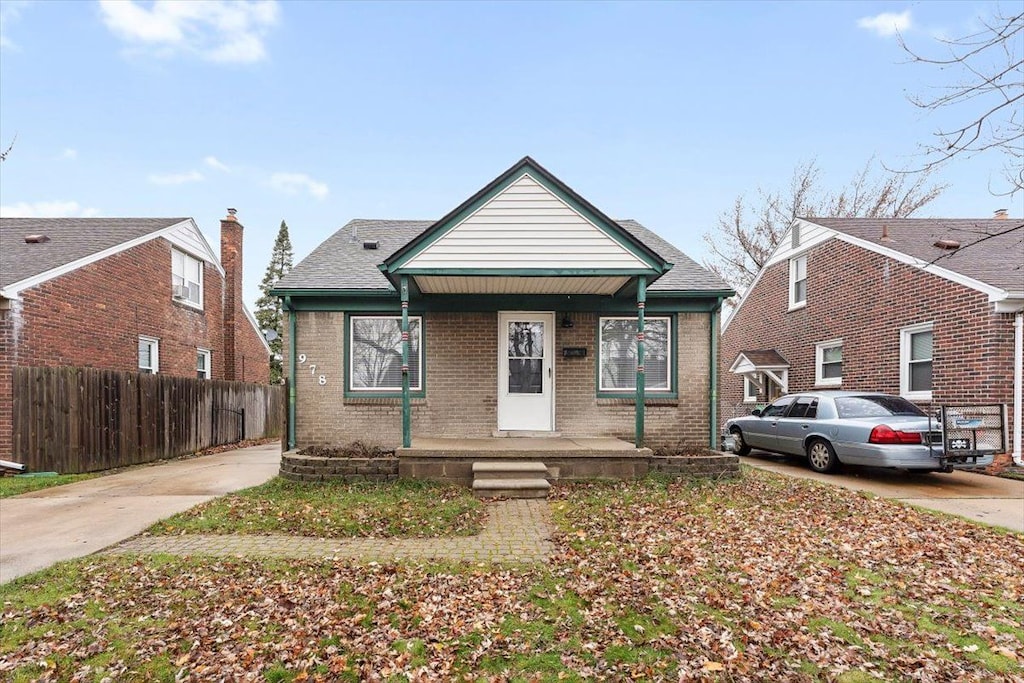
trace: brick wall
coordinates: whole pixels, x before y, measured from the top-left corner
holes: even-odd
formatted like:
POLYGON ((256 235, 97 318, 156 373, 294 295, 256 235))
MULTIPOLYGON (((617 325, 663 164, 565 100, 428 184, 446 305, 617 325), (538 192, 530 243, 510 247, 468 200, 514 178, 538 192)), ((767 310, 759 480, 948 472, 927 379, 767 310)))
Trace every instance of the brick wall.
MULTIPOLYGON (((788 312, 788 263, 778 263, 764 272, 756 290, 751 293, 722 336, 720 393, 725 407, 742 402, 742 378, 727 371, 740 351, 746 349, 776 349, 790 364, 789 391, 812 390, 815 382, 815 343, 837 338, 843 339, 843 380, 841 389, 874 390, 895 394, 900 392, 900 329, 918 323, 933 322, 933 405, 956 403, 1005 403, 1012 413, 1013 341, 1013 315, 994 313, 986 295, 864 249, 832 239, 808 252, 807 307, 788 312)), ((723 420, 729 416, 723 408, 723 420)))
MULTIPOLYGON (((497 312, 483 313, 431 313, 424 315, 426 360, 426 397, 412 399, 412 430, 414 436, 451 437, 490 437, 497 426, 497 312)), ((339 446, 361 439, 390 449, 401 444, 401 398, 344 398, 344 312, 299 312, 297 316, 297 354, 306 354, 307 362, 298 365, 296 379, 296 438, 298 447, 322 445, 339 446)), ((567 436, 615 436, 632 441, 635 421, 633 399, 596 398, 596 315, 575 313, 573 327, 555 329, 555 429, 567 436), (582 346, 588 350, 585 358, 561 358, 562 346, 582 346)), ((708 446, 709 315, 695 313, 678 315, 679 399, 650 399, 646 409, 646 439, 649 445, 683 444, 698 449, 708 446)), ((286 333, 284 346, 286 373, 290 341, 286 333)))

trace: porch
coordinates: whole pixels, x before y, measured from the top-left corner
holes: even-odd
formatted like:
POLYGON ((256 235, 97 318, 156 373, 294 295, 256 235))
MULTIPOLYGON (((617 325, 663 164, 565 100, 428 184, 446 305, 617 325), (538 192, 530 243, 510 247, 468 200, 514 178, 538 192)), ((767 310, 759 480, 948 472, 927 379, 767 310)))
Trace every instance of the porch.
POLYGON ((399 466, 398 477, 442 481, 473 487, 475 479, 499 479, 515 481, 532 477, 546 480, 631 479, 647 476, 653 451, 648 448, 636 448, 633 443, 610 437, 557 437, 442 438, 438 437, 413 437, 411 446, 396 449, 399 466), (543 469, 529 472, 531 466, 543 465, 543 469), (474 463, 478 464, 476 478, 474 474, 474 463), (491 464, 481 469, 481 463, 491 464))

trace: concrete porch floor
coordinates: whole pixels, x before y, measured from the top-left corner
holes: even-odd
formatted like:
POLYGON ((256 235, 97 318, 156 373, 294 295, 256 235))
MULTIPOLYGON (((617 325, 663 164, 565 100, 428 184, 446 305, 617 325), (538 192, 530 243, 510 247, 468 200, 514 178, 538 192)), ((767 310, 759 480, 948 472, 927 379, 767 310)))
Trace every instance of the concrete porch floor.
POLYGON ((586 451, 603 452, 617 452, 634 451, 638 457, 649 457, 650 453, 647 449, 636 449, 633 443, 612 437, 561 437, 503 437, 481 438, 427 437, 413 437, 411 447, 397 449, 399 455, 411 454, 416 451, 442 451, 463 454, 468 451, 488 454, 493 453, 500 457, 500 453, 517 452, 582 452, 586 451))

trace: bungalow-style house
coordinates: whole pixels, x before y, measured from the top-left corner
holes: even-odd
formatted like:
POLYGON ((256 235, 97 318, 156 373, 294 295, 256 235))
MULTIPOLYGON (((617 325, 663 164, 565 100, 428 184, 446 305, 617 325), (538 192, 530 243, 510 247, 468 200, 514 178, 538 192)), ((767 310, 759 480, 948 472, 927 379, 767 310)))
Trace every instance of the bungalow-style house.
POLYGON ((192 218, 0 218, 0 459, 10 458, 12 446, 13 368, 21 366, 49 367, 69 366, 263 383, 269 382, 269 347, 242 299, 242 251, 243 227, 232 211, 221 223, 221 259, 217 257, 192 218))
POLYGON ((999 211, 993 219, 914 219, 796 218, 722 329, 722 420, 783 394, 820 388, 870 390, 901 395, 927 409, 945 405, 1006 404, 1013 458, 1021 462, 1022 323, 1024 308, 1024 222, 999 211))
POLYGON ((616 437, 636 444, 683 443, 700 450, 716 445, 716 361, 720 305, 732 292, 728 285, 639 223, 609 217, 527 156, 438 220, 351 220, 297 265, 273 288, 289 313, 284 358, 291 380, 289 446, 340 446, 356 441, 408 448, 415 439, 467 439, 509 436, 616 437))

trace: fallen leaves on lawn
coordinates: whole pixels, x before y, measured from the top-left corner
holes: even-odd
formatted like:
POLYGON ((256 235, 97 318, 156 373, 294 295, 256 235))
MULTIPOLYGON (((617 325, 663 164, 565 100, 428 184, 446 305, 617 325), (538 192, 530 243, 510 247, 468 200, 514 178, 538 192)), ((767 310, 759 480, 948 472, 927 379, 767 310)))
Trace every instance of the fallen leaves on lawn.
POLYGON ((805 681, 820 680, 1021 681, 1024 650, 1024 538, 845 491, 760 473, 748 473, 740 481, 697 484, 648 482, 561 487, 551 507, 558 520, 557 553, 546 565, 512 569, 471 563, 447 568, 412 564, 222 561, 90 559, 74 592, 42 604, 5 598, 0 677, 21 667, 39 680, 72 680, 90 666, 86 679, 141 680, 154 676, 153 662, 165 662, 175 680, 441 681, 456 680, 526 680, 805 681), (114 655, 99 658, 114 643, 114 655))

